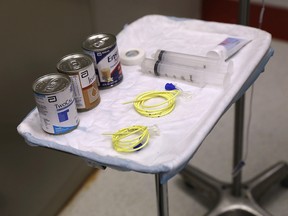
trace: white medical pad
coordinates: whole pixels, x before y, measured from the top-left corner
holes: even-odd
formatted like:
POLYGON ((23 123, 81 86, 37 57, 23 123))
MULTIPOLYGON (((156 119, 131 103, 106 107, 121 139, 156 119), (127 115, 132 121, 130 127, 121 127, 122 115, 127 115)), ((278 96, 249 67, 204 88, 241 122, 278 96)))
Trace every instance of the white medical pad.
MULTIPOLYGON (((152 58, 156 50, 160 49, 202 56, 212 49, 227 37, 238 37, 252 40, 228 61, 233 61, 233 71, 231 75, 231 81, 226 88, 222 88, 211 86, 198 87, 186 81, 151 75, 142 73, 140 65, 130 66, 122 65, 124 80, 117 86, 100 91, 101 101, 97 107, 89 111, 79 113, 80 121, 78 128, 66 134, 60 135, 51 135, 44 132, 41 128, 37 109, 32 110, 20 124, 17 129, 20 135, 24 137, 26 142, 33 145, 46 147, 74 154, 102 165, 121 170, 132 171, 155 174, 160 172, 162 177, 161 182, 165 182, 179 172, 188 162, 224 112, 254 81, 262 71, 270 56, 269 52, 271 40, 271 35, 263 30, 238 25, 179 18, 156 15, 147 15, 128 25, 117 35, 117 41, 119 52, 132 49, 136 47, 144 50, 147 58, 152 58), (150 118, 139 115, 134 109, 133 104, 122 104, 133 99, 139 94, 151 90, 164 90, 165 83, 174 83, 184 91, 189 93, 190 97, 183 95, 177 96, 175 109, 168 115, 157 118, 150 118), (119 153, 112 148, 111 136, 104 135, 132 125, 142 125, 149 126, 156 125, 159 129, 159 135, 152 135, 148 145, 140 151, 129 153, 119 153), (263 58, 267 59, 263 64, 263 58)), ((27 82, 27 89, 32 85, 27 82)))

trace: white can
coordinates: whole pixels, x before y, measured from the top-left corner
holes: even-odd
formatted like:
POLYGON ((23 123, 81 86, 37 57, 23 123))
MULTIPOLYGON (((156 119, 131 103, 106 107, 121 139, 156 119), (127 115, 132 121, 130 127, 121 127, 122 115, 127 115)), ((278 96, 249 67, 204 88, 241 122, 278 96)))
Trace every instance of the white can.
POLYGON ((73 88, 69 76, 63 74, 57 73, 51 73, 43 76, 35 80, 32 87, 33 89, 36 103, 39 114, 41 126, 44 131, 51 134, 62 134, 70 131, 76 128, 79 123, 79 119, 73 94, 73 88))

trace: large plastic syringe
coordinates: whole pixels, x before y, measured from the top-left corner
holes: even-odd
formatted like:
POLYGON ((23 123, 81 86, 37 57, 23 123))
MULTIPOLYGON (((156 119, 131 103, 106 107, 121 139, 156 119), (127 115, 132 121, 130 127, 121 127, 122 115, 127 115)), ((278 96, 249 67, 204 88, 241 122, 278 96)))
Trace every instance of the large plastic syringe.
POLYGON ((154 56, 154 60, 159 60, 166 63, 184 65, 192 67, 196 70, 209 72, 216 73, 232 73, 233 66, 232 64, 232 60, 227 62, 221 59, 217 58, 209 57, 205 57, 174 52, 170 51, 162 50, 157 50, 154 56))
POLYGON ((203 86, 206 84, 217 85, 215 86, 224 87, 230 80, 230 73, 225 73, 218 71, 219 72, 213 71, 211 67, 204 67, 208 64, 203 65, 199 63, 199 64, 191 66, 183 65, 152 59, 145 58, 141 65, 142 72, 147 73, 153 74, 157 76, 169 77, 187 81, 192 82, 198 86, 203 86))

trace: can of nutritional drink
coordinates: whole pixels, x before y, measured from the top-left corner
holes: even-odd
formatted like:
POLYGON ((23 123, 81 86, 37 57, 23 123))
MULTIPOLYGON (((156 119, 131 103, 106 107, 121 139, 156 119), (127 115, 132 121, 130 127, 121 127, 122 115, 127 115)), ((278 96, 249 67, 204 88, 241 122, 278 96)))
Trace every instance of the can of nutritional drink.
POLYGON ((104 33, 95 34, 90 36, 83 42, 82 47, 85 53, 89 54, 93 58, 95 65, 95 71, 97 75, 99 83, 99 88, 107 88, 112 87, 118 84, 123 80, 123 76, 120 61, 116 39, 115 35, 104 33))
POLYGON ((79 119, 73 94, 73 87, 70 79, 68 75, 57 73, 53 73, 42 76, 34 81, 32 88, 34 93, 36 104, 39 114, 41 126, 44 131, 50 134, 62 134, 70 131, 76 128, 79 123, 79 119))
POLYGON ((76 106, 79 111, 83 111, 91 109, 97 106, 100 102, 100 98, 97 81, 96 80, 96 76, 94 68, 93 59, 88 55, 80 53, 75 53, 64 56, 61 59, 57 64, 57 68, 58 72, 65 74, 69 76, 72 82, 74 92, 74 96, 76 104, 76 106))

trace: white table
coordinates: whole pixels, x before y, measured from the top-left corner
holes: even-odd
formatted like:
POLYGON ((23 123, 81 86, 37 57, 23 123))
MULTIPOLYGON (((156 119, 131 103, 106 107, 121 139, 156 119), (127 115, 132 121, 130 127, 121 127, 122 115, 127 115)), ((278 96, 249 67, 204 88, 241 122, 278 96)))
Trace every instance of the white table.
POLYGON ((257 79, 274 51, 270 48, 271 34, 261 30, 243 26, 170 17, 155 15, 143 17, 128 25, 117 35, 118 48, 120 52, 132 48, 143 48, 149 58, 158 49, 163 49, 197 55, 203 55, 228 36, 244 37, 253 40, 229 60, 233 62, 233 73, 231 77, 231 83, 225 88, 219 88, 208 85, 202 88, 177 80, 172 80, 168 78, 159 78, 144 74, 140 70, 140 66, 122 66, 124 77, 123 82, 112 88, 101 91, 101 103, 91 111, 80 113, 80 123, 77 129, 67 134, 54 136, 45 133, 40 126, 37 108, 31 111, 17 128, 20 135, 22 135, 28 144, 36 146, 46 147, 80 156, 90 163, 96 166, 113 168, 125 171, 132 171, 155 174, 158 198, 159 215, 168 215, 168 209, 167 181, 183 169, 196 152, 203 141, 223 114, 247 89, 257 79), (179 97, 174 111, 168 115, 157 119, 141 116, 129 105, 121 104, 134 99, 139 93, 149 90, 162 90, 166 82, 176 83, 180 88, 193 94, 192 100, 179 97), (148 146, 138 152, 129 154, 116 152, 111 146, 111 138, 102 134, 108 132, 114 132, 122 128, 137 124, 150 126, 155 124, 159 127, 160 135, 152 137, 148 146))

